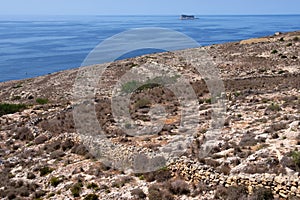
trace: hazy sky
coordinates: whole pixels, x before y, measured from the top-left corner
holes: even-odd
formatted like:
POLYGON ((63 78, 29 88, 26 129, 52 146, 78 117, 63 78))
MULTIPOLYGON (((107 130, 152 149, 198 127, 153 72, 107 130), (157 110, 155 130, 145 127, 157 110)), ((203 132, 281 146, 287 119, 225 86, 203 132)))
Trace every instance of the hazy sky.
POLYGON ((18 15, 30 14, 34 15, 39 14, 43 14, 47 15, 51 14, 68 15, 89 15, 108 15, 139 14, 152 15, 174 14, 178 15, 183 13, 204 15, 209 14, 300 14, 300 0, 150 0, 73 0, 1 0, 0 15, 11 15, 20 14, 18 15))

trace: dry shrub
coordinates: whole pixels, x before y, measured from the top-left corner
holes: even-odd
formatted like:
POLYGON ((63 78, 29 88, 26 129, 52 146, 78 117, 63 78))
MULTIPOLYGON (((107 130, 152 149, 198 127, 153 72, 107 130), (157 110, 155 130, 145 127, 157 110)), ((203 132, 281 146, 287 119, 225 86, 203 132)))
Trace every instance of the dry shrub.
POLYGON ((249 200, 273 200, 274 198, 273 194, 272 193, 271 189, 261 188, 259 188, 255 190, 254 191, 252 195, 250 195, 249 200))
POLYGON ((151 185, 148 189, 148 196, 149 200, 174 200, 174 198, 172 194, 160 184, 153 184, 155 185, 151 185))
POLYGON ((185 195, 190 193, 190 189, 188 184, 183 180, 179 179, 177 179, 173 181, 169 181, 168 186, 169 191, 176 195, 185 195))
POLYGON ((214 199, 231 200, 246 200, 247 198, 247 188, 243 186, 231 186, 227 188, 221 186, 219 187, 218 187, 215 194, 214 199))

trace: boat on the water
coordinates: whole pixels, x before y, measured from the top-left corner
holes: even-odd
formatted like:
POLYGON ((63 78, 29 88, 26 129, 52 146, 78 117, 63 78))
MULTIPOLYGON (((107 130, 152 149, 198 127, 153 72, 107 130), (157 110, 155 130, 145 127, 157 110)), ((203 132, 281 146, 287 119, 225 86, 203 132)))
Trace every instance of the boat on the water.
POLYGON ((196 19, 194 15, 181 15, 180 18, 182 20, 192 20, 197 19, 197 17, 196 19))

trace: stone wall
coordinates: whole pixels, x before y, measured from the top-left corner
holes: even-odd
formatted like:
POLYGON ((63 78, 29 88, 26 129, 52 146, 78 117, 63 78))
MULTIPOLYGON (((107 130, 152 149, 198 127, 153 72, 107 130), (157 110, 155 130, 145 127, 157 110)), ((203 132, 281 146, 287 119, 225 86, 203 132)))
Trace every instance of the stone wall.
POLYGON ((217 172, 212 168, 208 166, 199 165, 199 163, 188 161, 181 162, 177 162, 169 166, 170 170, 174 172, 179 172, 187 181, 198 182, 202 182, 211 187, 222 186, 227 187, 237 185, 242 185, 247 187, 250 194, 256 188, 262 187, 266 188, 271 189, 274 195, 277 194, 281 197, 286 198, 290 196, 296 196, 300 198, 300 191, 299 176, 291 176, 271 174, 266 173, 262 174, 243 174, 225 175, 221 173, 217 172))

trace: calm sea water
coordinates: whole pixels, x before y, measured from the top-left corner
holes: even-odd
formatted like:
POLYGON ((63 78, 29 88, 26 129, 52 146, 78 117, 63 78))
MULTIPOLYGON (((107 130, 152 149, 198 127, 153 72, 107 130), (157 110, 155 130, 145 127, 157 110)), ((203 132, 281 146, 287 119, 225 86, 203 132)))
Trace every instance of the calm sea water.
MULTIPOLYGON (((71 68, 79 67, 85 58, 92 49, 102 41, 116 34, 133 28, 154 27, 159 27, 172 29, 181 32, 194 39, 201 45, 207 45, 232 41, 255 37, 259 37, 273 34, 278 31, 284 32, 300 30, 300 15, 278 16, 198 16, 200 20, 181 21, 178 16, 0 16, 0 82, 11 80, 33 77, 71 68)), ((133 56, 140 54, 150 53, 146 50, 142 50, 128 55, 133 56)))

